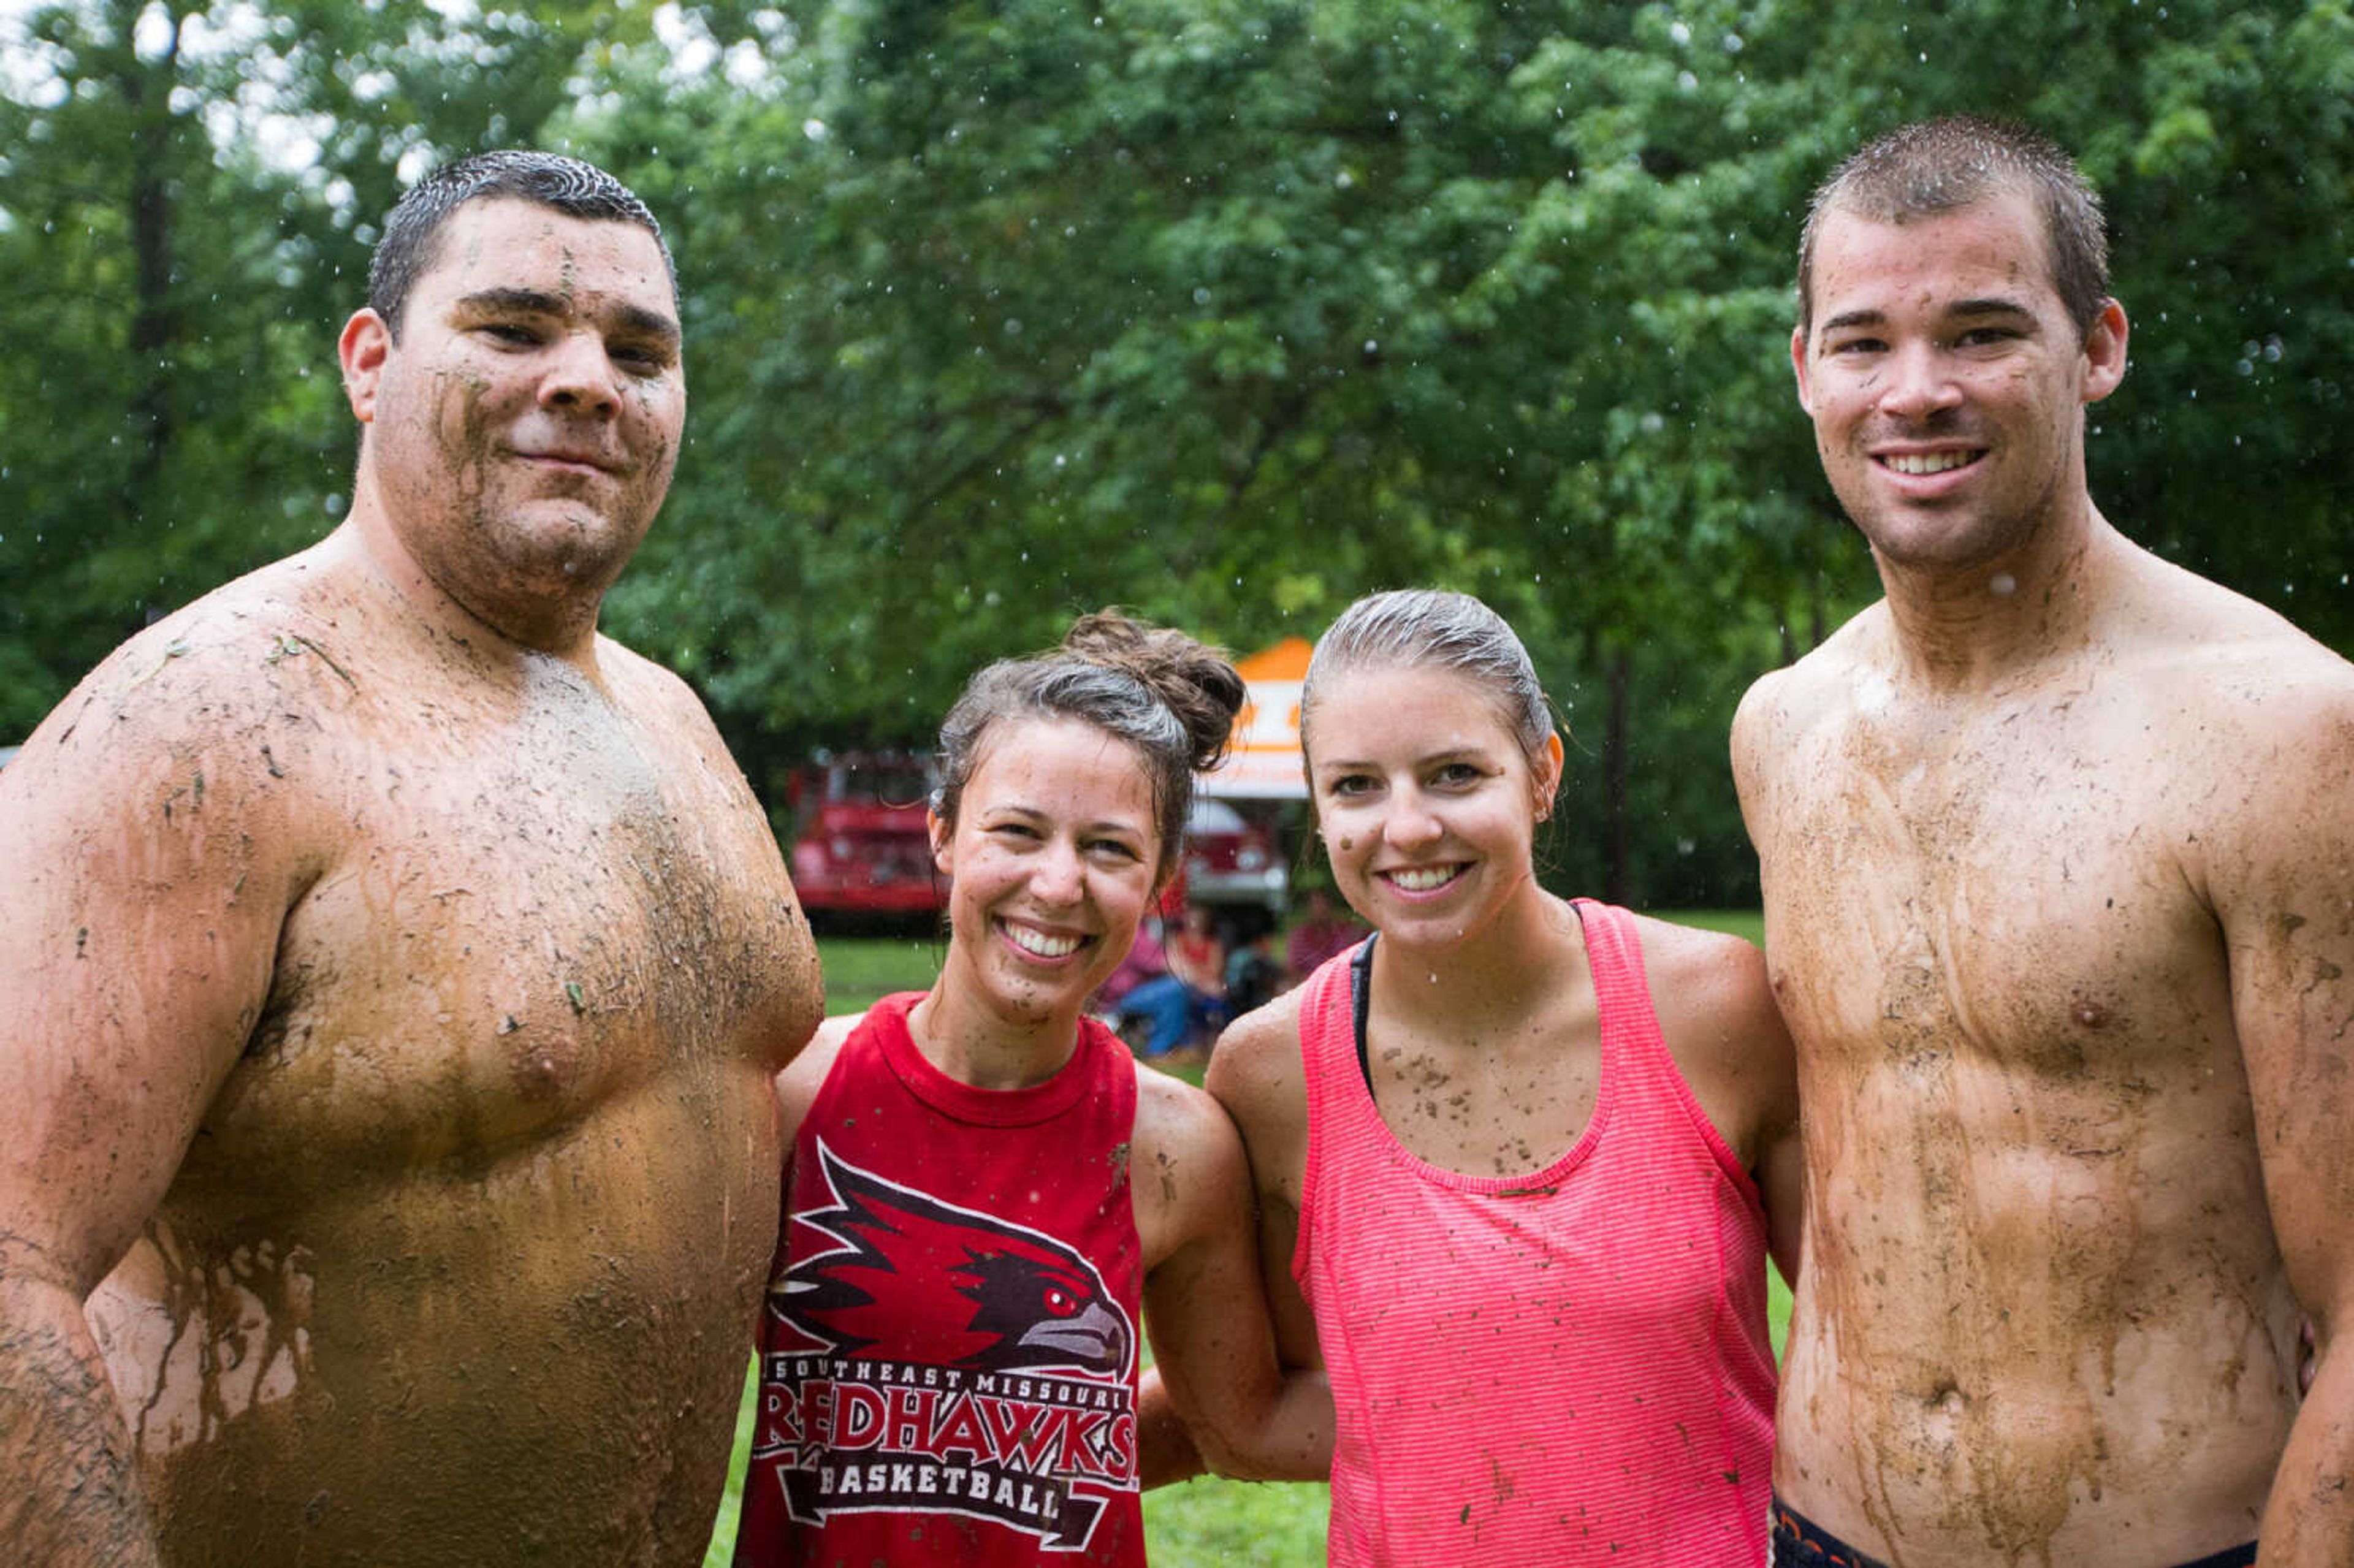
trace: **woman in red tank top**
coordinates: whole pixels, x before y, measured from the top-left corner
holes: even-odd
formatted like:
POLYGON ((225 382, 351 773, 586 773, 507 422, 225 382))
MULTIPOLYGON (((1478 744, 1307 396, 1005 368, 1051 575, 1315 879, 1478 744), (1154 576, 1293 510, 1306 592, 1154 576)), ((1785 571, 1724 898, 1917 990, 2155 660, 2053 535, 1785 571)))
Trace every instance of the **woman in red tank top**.
POLYGON ((1173 867, 1194 771, 1215 762, 1244 693, 1230 663, 1189 638, 1108 613, 1083 618, 1056 652, 993 665, 976 676, 943 726, 931 842, 951 887, 949 949, 935 986, 830 1022, 777 1082, 788 1147, 785 1210, 762 1323, 759 1408, 735 1561, 745 1568, 869 1563, 1143 1564, 1139 1490, 1198 1466, 1196 1446, 1229 1474, 1320 1478, 1329 1467, 1332 1412, 1320 1373, 1281 1374, 1262 1308, 1243 1150, 1228 1118, 1204 1092, 1137 1064, 1085 1004, 1121 959, 1173 867), (1191 1436, 1161 1400, 1140 1410, 1140 1328, 1191 1436))
POLYGON ((1320 640, 1302 693, 1300 723, 1317 822, 1340 892, 1376 934, 1225 1033, 1208 1083, 1241 1125, 1260 1192, 1264 1269, 1286 1362, 1329 1368, 1337 1415, 1330 1560, 1336 1564, 1741 1565, 1765 1562, 1774 1377, 1764 1306, 1766 1250, 1793 1271, 1800 1216, 1794 1066, 1759 953, 1746 943, 1546 894, 1533 873, 1533 838, 1555 808, 1564 748, 1524 650, 1500 617, 1466 595, 1408 591, 1360 599, 1320 640))

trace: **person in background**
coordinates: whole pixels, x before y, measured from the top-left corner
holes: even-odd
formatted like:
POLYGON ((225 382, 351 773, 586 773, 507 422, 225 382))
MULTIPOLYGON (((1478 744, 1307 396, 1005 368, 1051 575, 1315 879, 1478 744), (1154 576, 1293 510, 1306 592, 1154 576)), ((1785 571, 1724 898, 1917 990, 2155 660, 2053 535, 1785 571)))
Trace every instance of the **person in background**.
POLYGON ((1285 1363, 1330 1369, 1337 1421, 1329 1542, 1332 1563, 1686 1568, 1765 1561, 1775 1372, 1766 1312, 1767 1252, 1790 1274, 1799 1253, 1797 1111, 1791 1054, 1756 949, 1741 940, 1551 895, 1535 880, 1532 842, 1556 807, 1563 752, 1546 700, 1518 638, 1488 607, 1462 594, 1407 591, 1359 599, 1319 640, 1301 694, 1301 732, 1316 821, 1339 890, 1375 934, 1223 1034, 1206 1081, 1241 1126, 1258 1190, 1265 1275, 1285 1363))
POLYGON ((1336 912, 1330 892, 1320 885, 1310 886, 1305 895, 1305 916, 1290 931, 1285 946, 1285 964, 1289 986, 1300 984, 1327 960, 1358 944, 1369 932, 1363 923, 1336 912))
POLYGON ((1140 1487, 1172 1478, 1204 1455, 1229 1474, 1312 1478, 1329 1467, 1332 1412, 1320 1375, 1280 1375, 1257 1277, 1245 1159, 1231 1122, 1204 1093, 1137 1062, 1086 1005, 1124 956, 1173 866, 1194 775, 1220 755, 1244 689, 1230 663, 1192 639, 1107 612, 1080 619, 1056 652, 994 664, 976 675, 943 725, 931 832, 938 868, 950 879, 950 946, 935 986, 830 1022, 776 1086, 789 1146, 788 1196, 761 1330, 759 1402, 737 1553, 742 1568, 878 1563, 1142 1564, 1140 1487), (1150 1416, 1140 1420, 1140 1330, 1150 1331, 1159 1380, 1150 1416))
POLYGON ((1271 924, 1249 940, 1235 946, 1228 954, 1225 977, 1226 1011, 1230 1016, 1257 1008, 1286 988, 1282 938, 1271 924))
POLYGON ((1185 905, 1182 928, 1156 947, 1162 968, 1126 985, 1108 1009, 1119 1027, 1141 1020, 1147 1032, 1142 1054, 1150 1058, 1166 1058, 1187 1048, 1207 1023, 1225 997, 1224 950, 1210 925, 1209 911, 1200 905, 1185 905))

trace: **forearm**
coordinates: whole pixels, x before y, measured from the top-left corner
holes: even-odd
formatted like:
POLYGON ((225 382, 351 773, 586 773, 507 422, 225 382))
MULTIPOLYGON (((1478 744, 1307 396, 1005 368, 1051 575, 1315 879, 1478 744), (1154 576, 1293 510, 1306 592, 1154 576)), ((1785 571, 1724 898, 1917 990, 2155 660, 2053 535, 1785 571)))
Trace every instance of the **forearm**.
POLYGON ((1328 1379, 1321 1369, 1291 1369, 1264 1409, 1263 1417, 1211 1457, 1219 1473, 1238 1478, 1269 1480, 1324 1480, 1331 1475, 1334 1417, 1328 1379))
POLYGON ((0 1540, 8 1542, 10 1560, 37 1568, 152 1568, 160 1563, 122 1417, 77 1301, 61 1289, 12 1290, 0 1304, 0 1540))
POLYGON ((2354 1350, 2341 1341, 2334 1361, 2325 1347, 2275 1476, 2262 1527, 2258 1568, 2348 1568, 2354 1563, 2354 1350))
POLYGON ((1333 1414, 1328 1381, 1321 1369, 1293 1369, 1245 1394, 1231 1395, 1191 1425, 1192 1435, 1210 1469, 1231 1478, 1256 1480, 1320 1480, 1329 1478, 1332 1448, 1333 1414))
POLYGON ((1147 1369, 1140 1385, 1138 1419, 1140 1485, 1145 1489, 1189 1479, 1205 1473, 1207 1467, 1187 1428, 1172 1402, 1157 1368, 1147 1369))

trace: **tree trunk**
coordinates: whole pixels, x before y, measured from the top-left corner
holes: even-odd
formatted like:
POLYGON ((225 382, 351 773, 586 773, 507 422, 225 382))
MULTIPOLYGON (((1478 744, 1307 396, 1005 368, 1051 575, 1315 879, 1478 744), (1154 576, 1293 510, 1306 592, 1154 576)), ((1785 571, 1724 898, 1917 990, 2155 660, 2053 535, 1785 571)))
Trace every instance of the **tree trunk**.
MULTIPOLYGON (((174 131, 171 99, 184 17, 173 9, 169 38, 161 58, 152 63, 140 60, 128 32, 121 40, 123 62, 120 83, 136 126, 128 196, 128 217, 133 260, 134 305, 128 346, 138 380, 127 414, 132 453, 126 473, 125 506, 132 516, 145 519, 159 494, 165 461, 175 433, 174 352, 180 333, 174 296, 171 173, 174 131)), ((125 11, 126 28, 135 26, 136 13, 125 11)))
POLYGON ((1608 670, 1608 697, 1604 747, 1606 803, 1607 858, 1605 896, 1609 903, 1632 907, 1628 742, 1631 673, 1631 654, 1622 648, 1611 653, 1608 670))

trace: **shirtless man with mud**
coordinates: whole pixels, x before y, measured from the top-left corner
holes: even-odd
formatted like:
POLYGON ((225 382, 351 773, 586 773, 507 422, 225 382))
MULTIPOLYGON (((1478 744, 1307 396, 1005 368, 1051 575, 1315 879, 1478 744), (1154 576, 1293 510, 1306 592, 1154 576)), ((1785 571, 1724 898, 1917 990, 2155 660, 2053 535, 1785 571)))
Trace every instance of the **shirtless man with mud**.
POLYGON ((1792 357, 1827 475, 1871 546, 1886 595, 1797 665, 1759 682, 1735 720, 1734 769, 1763 866, 1769 972, 1798 1047, 1810 1208, 1777 1421, 1776 1563, 2105 1568, 2354 1563, 2354 1352, 2336 1338, 2354 1293, 2354 669, 2271 612, 2133 546, 2095 510, 2085 487, 2084 407, 2113 392, 2126 370, 2127 319, 2108 292, 2099 212, 2064 154, 2003 127, 1953 121, 1892 132, 1833 175, 1809 217, 1792 357), (2300 1308, 2318 1337, 2311 1394, 2297 1396, 2300 1308))
POLYGON ((389 219, 363 309, 341 333, 342 375, 363 435, 350 515, 323 543, 209 594, 120 648, 38 728, 0 782, 0 1556, 37 1565, 685 1565, 700 1562, 714 1515, 777 1219, 779 1150, 771 1081, 822 1014, 815 953, 765 819, 698 703, 676 678, 596 633, 598 609, 664 498, 682 433, 684 395, 675 288, 655 220, 610 176, 566 159, 505 153, 461 162, 421 182, 389 219))

